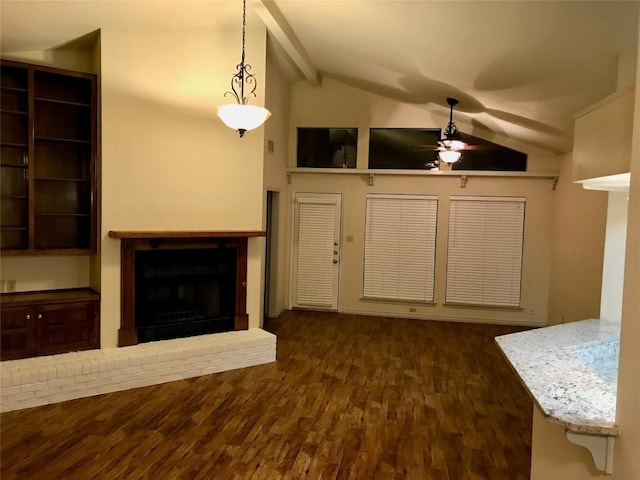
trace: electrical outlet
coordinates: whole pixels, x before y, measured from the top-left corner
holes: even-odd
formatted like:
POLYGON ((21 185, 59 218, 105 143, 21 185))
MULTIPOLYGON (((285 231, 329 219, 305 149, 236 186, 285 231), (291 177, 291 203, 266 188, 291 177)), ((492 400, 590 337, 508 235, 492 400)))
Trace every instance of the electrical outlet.
POLYGON ((527 310, 527 312, 530 316, 531 315, 534 313, 534 307, 530 306, 527 310))
POLYGON ((6 291, 9 292, 15 292, 16 288, 16 280, 7 280, 6 283, 6 291))

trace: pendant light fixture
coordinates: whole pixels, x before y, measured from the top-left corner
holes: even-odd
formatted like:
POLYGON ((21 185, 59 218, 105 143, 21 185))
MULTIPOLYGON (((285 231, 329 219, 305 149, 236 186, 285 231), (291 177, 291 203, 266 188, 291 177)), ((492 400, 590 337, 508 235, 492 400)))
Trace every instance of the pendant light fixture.
POLYGON ((251 65, 245 63, 245 41, 246 19, 246 0, 243 0, 242 35, 242 49, 241 62, 236 67, 238 72, 232 76, 231 83, 231 91, 225 92, 224 96, 230 95, 235 98, 237 103, 225 105, 217 108, 217 114, 224 123, 229 127, 238 131, 241 138, 246 131, 255 129, 263 124, 271 114, 267 109, 257 106, 248 105, 249 97, 256 97, 257 80, 254 75, 250 73, 251 65))
POLYGON ((440 161, 450 164, 459 161, 462 156, 462 151, 467 147, 466 143, 462 141, 461 136, 453 120, 453 107, 459 103, 457 99, 448 97, 447 102, 450 107, 450 119, 444 133, 444 137, 438 141, 438 156, 440 161))

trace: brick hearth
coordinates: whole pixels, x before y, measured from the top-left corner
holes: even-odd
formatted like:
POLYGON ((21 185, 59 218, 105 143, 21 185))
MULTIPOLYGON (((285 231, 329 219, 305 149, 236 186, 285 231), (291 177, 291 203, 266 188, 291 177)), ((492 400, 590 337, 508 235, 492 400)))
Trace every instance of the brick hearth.
POLYGON ((101 349, 2 362, 0 366, 0 411, 4 412, 33 407, 96 395, 152 385, 272 362, 276 361, 276 336, 256 328, 246 330, 147 343, 126 347, 101 349))

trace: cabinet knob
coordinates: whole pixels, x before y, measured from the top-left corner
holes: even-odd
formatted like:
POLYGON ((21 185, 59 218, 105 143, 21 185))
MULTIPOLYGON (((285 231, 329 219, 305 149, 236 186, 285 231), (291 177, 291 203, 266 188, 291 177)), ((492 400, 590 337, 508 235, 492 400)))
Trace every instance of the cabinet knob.
POLYGON ((43 318, 42 317, 42 314, 38 314, 37 317, 39 319, 43 318))
POLYGON ((30 320, 31 319, 31 315, 29 314, 27 314, 26 317, 27 320, 30 320))

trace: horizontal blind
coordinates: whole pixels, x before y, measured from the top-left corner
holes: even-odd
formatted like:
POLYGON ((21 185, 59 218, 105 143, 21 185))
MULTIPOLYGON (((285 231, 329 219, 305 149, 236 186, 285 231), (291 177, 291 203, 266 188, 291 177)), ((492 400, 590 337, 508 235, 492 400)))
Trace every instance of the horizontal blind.
POLYGON ((521 197, 493 197, 458 196, 450 198, 446 293, 446 302, 451 303, 511 307, 520 307, 522 258, 526 199, 521 197))
POLYGON ((363 297, 370 298, 430 302, 434 299, 435 245, 438 200, 436 196, 414 195, 392 195, 370 194, 366 196, 364 279, 363 297))
POLYGON ((314 306, 331 308, 333 301, 333 255, 335 230, 335 202, 320 201, 312 199, 299 199, 298 204, 298 242, 296 300, 296 306, 314 306))

